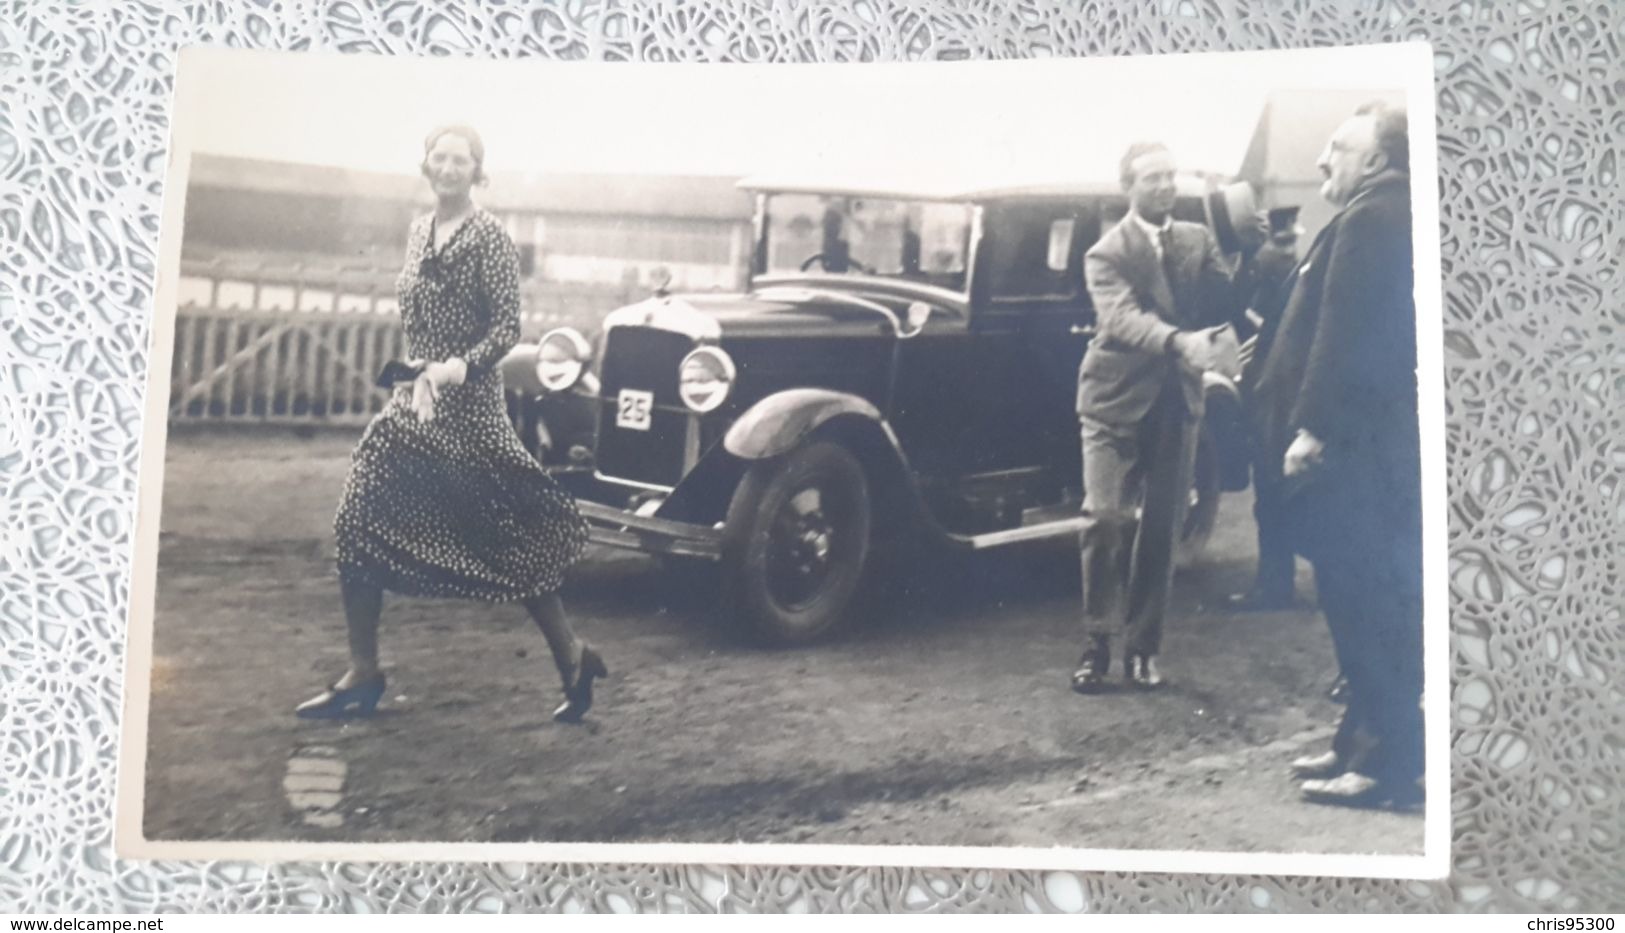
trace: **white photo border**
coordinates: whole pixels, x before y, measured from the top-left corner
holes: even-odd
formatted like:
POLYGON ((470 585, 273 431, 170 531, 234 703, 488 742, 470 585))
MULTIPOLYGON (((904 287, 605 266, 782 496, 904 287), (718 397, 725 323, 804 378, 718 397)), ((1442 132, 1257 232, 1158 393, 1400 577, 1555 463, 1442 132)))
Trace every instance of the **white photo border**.
MULTIPOLYGON (((1442 281, 1433 51, 1426 42, 1408 42, 1374 46, 1068 60, 1081 76, 1110 71, 1116 62, 1179 59, 1216 66, 1266 59, 1284 69, 1337 69, 1367 84, 1378 74, 1383 86, 1404 91, 1409 116, 1423 505, 1425 781, 1424 850, 1420 856, 945 846, 639 843, 414 843, 157 841, 145 838, 143 827, 159 535, 182 230, 196 116, 210 75, 249 55, 280 57, 292 69, 306 60, 344 58, 360 75, 375 63, 405 59, 337 53, 248 51, 201 47, 183 48, 179 60, 163 205, 141 445, 114 835, 116 855, 125 859, 279 861, 617 863, 872 866, 1191 873, 1439 880, 1449 877, 1451 821, 1448 519, 1442 281)), ((663 80, 693 69, 986 68, 990 74, 1057 65, 1052 61, 800 65, 564 63, 524 60, 476 63, 523 72, 611 69, 618 77, 633 69, 660 71, 663 80)), ((417 68, 469 67, 469 62, 423 59, 417 68)))

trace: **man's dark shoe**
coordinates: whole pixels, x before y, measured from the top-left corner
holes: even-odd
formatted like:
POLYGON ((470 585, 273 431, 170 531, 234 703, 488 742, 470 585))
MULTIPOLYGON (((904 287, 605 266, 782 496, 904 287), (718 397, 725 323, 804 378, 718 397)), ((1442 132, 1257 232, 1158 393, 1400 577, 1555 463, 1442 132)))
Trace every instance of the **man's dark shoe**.
POLYGON ((1416 782, 1384 782, 1370 776, 1351 771, 1330 779, 1304 781, 1301 787, 1304 800, 1313 803, 1363 809, 1407 809, 1423 802, 1423 792, 1416 782))
POLYGON ((1233 594, 1226 598, 1225 605, 1228 610, 1239 612, 1282 611, 1296 607, 1296 594, 1292 589, 1280 590, 1260 588, 1256 586, 1243 593, 1233 594))
POLYGON ((1322 754, 1301 756, 1291 763, 1291 770, 1294 776, 1301 779, 1313 779, 1322 780, 1337 777, 1346 771, 1346 762, 1334 751, 1328 751, 1322 754))
POLYGON ((1085 694, 1097 692, 1104 687, 1106 675, 1110 665, 1110 648, 1105 642, 1098 642, 1084 652, 1077 668, 1071 676, 1071 687, 1074 692, 1085 694))
POLYGON ((1155 656, 1146 654, 1131 654, 1125 660, 1125 671, 1128 682, 1134 686, 1143 689, 1153 689, 1162 685, 1164 681, 1157 667, 1155 656))
POLYGON ((1327 691, 1327 698, 1335 703, 1346 705, 1349 701, 1350 689, 1347 678, 1340 675, 1327 691))

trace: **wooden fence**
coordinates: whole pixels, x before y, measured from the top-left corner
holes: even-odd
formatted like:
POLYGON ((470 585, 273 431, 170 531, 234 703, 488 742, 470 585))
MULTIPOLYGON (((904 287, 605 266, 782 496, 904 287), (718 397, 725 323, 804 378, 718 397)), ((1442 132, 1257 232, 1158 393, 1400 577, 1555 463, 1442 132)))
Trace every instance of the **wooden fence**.
POLYGON ((387 402, 387 393, 373 385, 374 376, 388 359, 405 359, 404 333, 396 316, 322 314, 199 309, 177 315, 170 413, 171 420, 349 424, 366 422, 387 402))
MULTIPOLYGON (((177 311, 169 413, 172 422, 360 425, 367 421, 387 403, 388 393, 375 387, 372 380, 387 360, 407 358, 403 331, 394 301, 392 277, 373 273, 262 264, 253 269, 213 262, 183 262, 180 307, 177 311)), ((630 286, 612 288, 532 282, 527 284, 524 329, 527 339, 565 323, 591 330, 609 310, 642 297, 630 286)))

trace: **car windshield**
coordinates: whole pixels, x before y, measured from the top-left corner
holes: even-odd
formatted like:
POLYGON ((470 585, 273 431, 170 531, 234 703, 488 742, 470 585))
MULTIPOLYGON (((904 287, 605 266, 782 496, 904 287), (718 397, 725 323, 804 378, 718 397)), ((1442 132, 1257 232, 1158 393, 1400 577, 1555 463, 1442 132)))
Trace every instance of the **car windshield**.
POLYGON ((964 288, 973 210, 969 204, 810 194, 779 194, 768 198, 765 273, 819 272, 874 275, 901 278, 959 291, 964 288))

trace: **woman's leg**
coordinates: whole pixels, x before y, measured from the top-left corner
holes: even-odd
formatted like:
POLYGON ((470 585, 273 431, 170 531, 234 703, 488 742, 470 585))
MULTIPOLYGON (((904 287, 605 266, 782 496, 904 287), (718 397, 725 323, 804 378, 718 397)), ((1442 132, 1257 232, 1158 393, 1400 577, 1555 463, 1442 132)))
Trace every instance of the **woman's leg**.
POLYGON ((567 618, 560 597, 554 592, 526 600, 525 605, 531 616, 541 630, 553 656, 554 661, 566 685, 572 683, 582 646, 567 618))
POLYGON ((295 713, 301 718, 328 719, 370 715, 381 697, 384 687, 377 656, 377 634, 382 604, 382 589, 376 586, 344 580, 341 584, 351 658, 350 668, 331 688, 299 705, 295 713))
POLYGON ((350 668, 336 686, 342 690, 373 679, 379 672, 377 636, 382 606, 382 589, 374 585, 344 579, 341 585, 351 659, 350 668))
POLYGON ((526 606, 547 640, 563 683, 565 702, 554 711, 553 718, 561 722, 579 723, 593 704, 593 680, 609 675, 603 659, 588 645, 576 636, 564 612, 562 602, 555 593, 525 601, 526 606))

